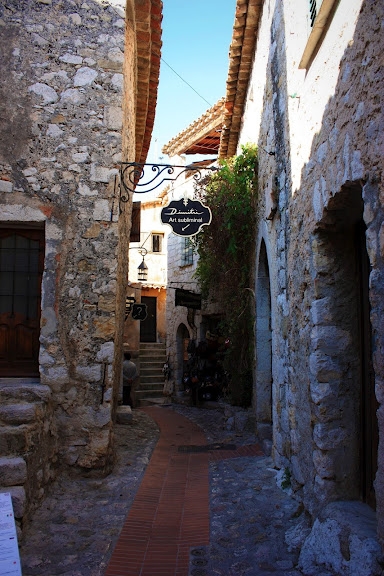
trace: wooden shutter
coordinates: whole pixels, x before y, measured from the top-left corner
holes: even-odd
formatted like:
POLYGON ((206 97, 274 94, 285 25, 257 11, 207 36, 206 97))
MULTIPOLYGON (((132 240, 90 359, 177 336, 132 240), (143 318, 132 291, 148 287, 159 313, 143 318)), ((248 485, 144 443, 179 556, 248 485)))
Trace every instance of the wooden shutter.
POLYGON ((131 227, 130 242, 140 242, 140 226, 141 220, 140 216, 141 212, 141 202, 140 201, 136 202, 133 202, 132 213, 132 222, 131 227))

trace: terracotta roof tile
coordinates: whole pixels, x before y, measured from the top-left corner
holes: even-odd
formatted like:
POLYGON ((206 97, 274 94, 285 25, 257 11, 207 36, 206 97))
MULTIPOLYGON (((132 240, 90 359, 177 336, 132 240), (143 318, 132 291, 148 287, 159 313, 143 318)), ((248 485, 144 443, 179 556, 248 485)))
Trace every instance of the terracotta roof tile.
POLYGON ((246 96, 256 45, 258 28, 263 6, 265 0, 237 0, 232 40, 229 55, 229 67, 226 92, 224 126, 221 136, 219 155, 220 158, 232 156, 236 154, 246 96))
POLYGON ((198 153, 209 154, 216 154, 218 150, 220 135, 223 123, 225 108, 224 109, 225 101, 223 97, 199 118, 171 140, 162 148, 162 153, 172 156, 183 154, 194 154, 198 153))
POLYGON ((162 0, 135 0, 136 33, 137 45, 137 85, 136 108, 136 151, 135 162, 145 163, 149 148, 153 129, 157 99, 157 92, 159 80, 161 49, 162 43, 161 38, 162 0))

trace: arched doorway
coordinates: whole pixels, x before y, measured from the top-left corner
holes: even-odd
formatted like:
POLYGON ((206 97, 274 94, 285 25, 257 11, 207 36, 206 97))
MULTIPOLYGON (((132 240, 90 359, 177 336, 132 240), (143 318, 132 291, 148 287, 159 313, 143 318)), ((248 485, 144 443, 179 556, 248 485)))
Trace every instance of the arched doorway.
POLYGON ((332 198, 313 238, 313 258, 317 299, 314 304, 316 309, 315 320, 312 332, 314 348, 312 356, 314 360, 316 379, 311 385, 316 399, 313 408, 314 436, 317 458, 326 458, 329 463, 326 480, 334 484, 334 495, 341 499, 360 499, 375 508, 374 481, 377 469, 378 427, 372 356, 369 291, 370 266, 366 244, 366 228, 363 218, 363 205, 361 184, 352 182, 347 184, 332 198), (329 445, 323 439, 332 435, 335 440, 329 445), (332 470, 332 480, 328 477, 332 470))
POLYGON ((263 239, 260 249, 256 288, 256 364, 254 406, 255 410, 257 434, 260 439, 272 439, 272 341, 271 318, 271 305, 270 282, 269 268, 266 247, 263 239))

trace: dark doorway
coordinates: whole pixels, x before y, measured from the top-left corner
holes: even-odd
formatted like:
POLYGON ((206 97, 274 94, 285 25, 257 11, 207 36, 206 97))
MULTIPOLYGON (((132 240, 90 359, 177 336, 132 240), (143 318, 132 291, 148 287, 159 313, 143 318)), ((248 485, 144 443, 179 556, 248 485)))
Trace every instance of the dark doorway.
POLYGON ((34 377, 39 376, 39 366, 38 362, 40 325, 41 282, 44 263, 44 232, 40 230, 16 229, 0 229, 0 377, 34 377))
POLYGON ((340 427, 341 436, 335 447, 329 446, 329 457, 333 463, 338 494, 345 499, 360 499, 375 509, 374 482, 377 470, 378 436, 377 402, 375 397, 372 334, 370 318, 370 263, 367 251, 366 228, 363 218, 364 208, 361 183, 348 182, 329 202, 318 231, 313 238, 314 262, 317 267, 316 284, 318 307, 314 316, 317 321, 316 330, 319 336, 316 341, 316 350, 321 386, 326 376, 332 388, 332 394, 339 406, 338 411, 332 412, 332 405, 327 398, 320 399, 313 412, 321 423, 329 409, 329 419, 334 421, 333 426, 340 427), (331 359, 332 370, 324 373, 321 364, 327 365, 331 359))
POLYGON ((357 281, 359 292, 359 327, 360 349, 361 393, 361 444, 360 448, 361 456, 361 481, 362 499, 368 503, 371 507, 375 508, 376 502, 375 497, 374 482, 377 469, 378 443, 378 429, 377 414, 378 404, 375 396, 374 375, 372 360, 372 336, 370 318, 369 285, 370 264, 366 246, 366 227, 362 219, 356 226, 355 240, 357 263, 357 281))
POLYGON ((147 317, 145 320, 140 322, 140 342, 156 342, 157 340, 157 297, 141 296, 141 303, 147 305, 147 317))
POLYGON ((260 249, 258 272, 256 287, 256 362, 255 393, 254 398, 257 432, 260 439, 272 438, 272 340, 271 317, 271 305, 270 282, 268 260, 265 242, 262 241, 260 249))

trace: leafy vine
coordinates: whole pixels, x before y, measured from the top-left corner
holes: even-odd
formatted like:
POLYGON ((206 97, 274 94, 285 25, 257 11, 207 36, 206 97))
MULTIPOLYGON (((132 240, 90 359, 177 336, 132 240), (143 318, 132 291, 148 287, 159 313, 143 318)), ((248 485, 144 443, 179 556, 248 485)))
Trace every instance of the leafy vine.
POLYGON ((204 203, 212 210, 212 222, 197 235, 195 242, 199 258, 195 275, 199 282, 203 298, 208 302, 217 302, 222 313, 220 331, 231 343, 224 359, 225 367, 231 375, 231 396, 233 404, 247 406, 251 403, 252 391, 252 376, 254 341, 253 327, 254 319, 253 265, 256 228, 255 210, 258 190, 257 173, 257 147, 249 144, 242 147, 242 154, 228 159, 220 160, 221 169, 210 177, 204 193, 204 203))

